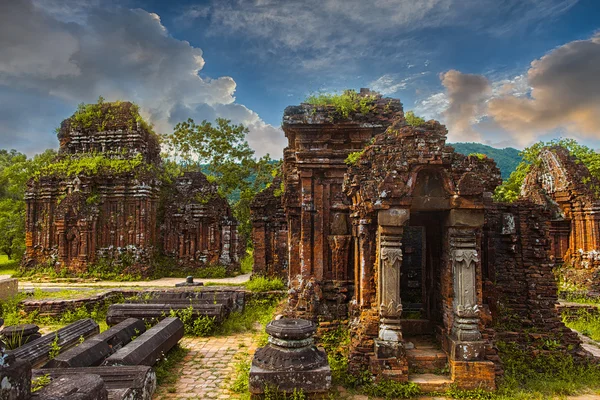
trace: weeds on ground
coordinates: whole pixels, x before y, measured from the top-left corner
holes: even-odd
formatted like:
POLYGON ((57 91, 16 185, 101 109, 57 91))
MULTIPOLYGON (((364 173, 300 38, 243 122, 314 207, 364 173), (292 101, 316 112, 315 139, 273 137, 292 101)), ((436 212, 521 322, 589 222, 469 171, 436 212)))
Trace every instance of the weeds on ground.
POLYGON ((221 325, 215 329, 215 333, 219 335, 230 335, 234 333, 249 332, 255 331, 260 328, 263 332, 266 324, 272 320, 275 312, 282 297, 276 296, 270 296, 263 299, 252 299, 246 303, 243 311, 234 311, 229 316, 221 325))
POLYGON ((286 290, 287 286, 281 279, 276 277, 272 278, 261 276, 253 276, 249 281, 245 283, 245 288, 253 292, 264 292, 282 290, 286 290))
POLYGON ((252 249, 248 249, 245 256, 241 259, 241 271, 243 274, 252 273, 254 261, 253 255, 253 251, 252 249))
POLYGON ((9 275, 11 276, 17 273, 19 265, 19 261, 17 260, 10 260, 7 255, 0 255, 0 275, 9 275))
POLYGON ((170 316, 179 318, 184 325, 184 334, 192 336, 198 336, 202 337, 211 335, 216 327, 215 318, 206 316, 199 316, 195 314, 192 306, 188 307, 189 308, 178 310, 170 310, 170 316))
POLYGON ((179 343, 166 354, 161 357, 154 366, 153 368, 156 374, 157 381, 157 385, 170 385, 175 383, 179 377, 179 374, 174 371, 174 367, 183 360, 188 353, 189 349, 182 347, 179 343))

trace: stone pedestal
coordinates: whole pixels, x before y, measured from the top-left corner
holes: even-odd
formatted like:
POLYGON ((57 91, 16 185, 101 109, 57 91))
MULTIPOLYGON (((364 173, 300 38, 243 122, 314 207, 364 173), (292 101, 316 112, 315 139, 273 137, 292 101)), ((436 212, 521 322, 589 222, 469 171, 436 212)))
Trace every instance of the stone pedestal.
POLYGON ((7 300, 13 297, 18 294, 18 280, 14 278, 10 278, 6 279, 0 279, 0 300, 7 300))
POLYGON ((320 393, 328 391, 331 386, 331 372, 325 352, 316 348, 312 337, 316 330, 316 325, 310 321, 299 319, 290 319, 285 318, 268 323, 266 330, 270 336, 268 345, 257 350, 254 356, 250 372, 249 389, 253 395, 264 394, 266 387, 280 392, 291 393, 295 390, 301 390, 305 393, 320 393))

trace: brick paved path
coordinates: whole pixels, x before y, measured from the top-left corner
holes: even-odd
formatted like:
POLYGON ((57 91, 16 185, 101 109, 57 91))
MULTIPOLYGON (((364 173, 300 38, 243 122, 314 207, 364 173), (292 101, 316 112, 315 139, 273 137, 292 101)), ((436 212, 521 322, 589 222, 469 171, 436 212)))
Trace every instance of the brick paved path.
POLYGON ((220 337, 211 337, 205 338, 185 337, 180 343, 184 348, 191 349, 183 361, 172 371, 180 377, 174 385, 162 386, 158 388, 153 398, 157 400, 170 399, 233 399, 238 397, 227 389, 228 385, 235 376, 234 364, 244 358, 250 359, 256 348, 255 334, 249 333, 220 337))

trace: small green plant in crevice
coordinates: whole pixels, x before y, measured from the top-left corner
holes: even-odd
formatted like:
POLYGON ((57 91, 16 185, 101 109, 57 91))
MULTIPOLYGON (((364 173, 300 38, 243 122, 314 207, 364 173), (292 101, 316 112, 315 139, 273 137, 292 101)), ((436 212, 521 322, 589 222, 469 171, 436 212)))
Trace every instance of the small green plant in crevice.
POLYGON ((408 124, 412 126, 417 127, 421 126, 425 124, 425 120, 422 118, 415 115, 413 111, 409 111, 405 113, 405 119, 408 124))
POLYGON ((48 355, 49 359, 51 360, 53 359, 60 354, 61 348, 59 344, 59 339, 58 334, 56 334, 54 339, 51 343, 50 345, 50 349, 48 355))
POLYGON ((329 331, 322 334, 319 340, 320 345, 325 349, 332 374, 333 385, 340 385, 350 388, 354 388, 372 383, 371 375, 368 370, 356 371, 350 374, 348 363, 348 359, 350 343, 350 335, 346 326, 338 326, 337 328, 329 331))
POLYGON ((356 166, 361 157, 365 150, 361 150, 363 151, 353 152, 349 153, 349 154, 345 160, 345 163, 350 166, 356 166))
POLYGON ((487 155, 486 155, 482 153, 471 153, 470 152, 469 157, 474 157, 480 160, 484 160, 488 158, 487 155))
POLYGON ((46 386, 51 383, 51 379, 48 373, 43 375, 36 378, 32 379, 31 386, 31 392, 34 393, 38 391, 46 386))
POLYGON ((245 283, 245 288, 253 292, 259 292, 278 291, 287 289, 287 285, 283 282, 281 278, 276 277, 272 278, 261 276, 253 276, 249 281, 245 283))

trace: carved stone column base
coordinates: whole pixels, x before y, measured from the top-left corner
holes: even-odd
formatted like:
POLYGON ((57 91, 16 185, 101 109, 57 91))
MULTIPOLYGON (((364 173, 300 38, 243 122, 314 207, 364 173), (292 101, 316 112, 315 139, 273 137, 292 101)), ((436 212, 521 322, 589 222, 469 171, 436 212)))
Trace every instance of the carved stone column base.
POLYGON ((481 334, 478 327, 478 317, 468 317, 460 316, 455 314, 455 317, 452 329, 452 335, 460 341, 477 341, 481 339, 481 334))
POLYGON ((379 331, 379 336, 378 334, 379 339, 383 341, 398 342, 402 342, 403 338, 400 324, 391 324, 383 322, 380 326, 379 331))
POLYGON ((462 341, 455 337, 450 336, 446 336, 445 345, 446 352, 451 360, 462 361, 473 361, 484 360, 485 356, 485 343, 482 341, 462 341))

